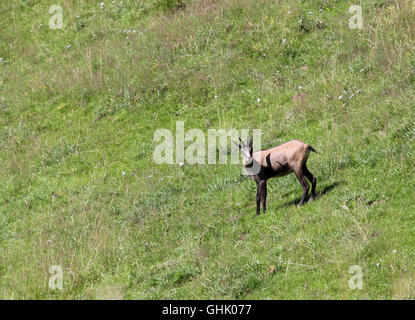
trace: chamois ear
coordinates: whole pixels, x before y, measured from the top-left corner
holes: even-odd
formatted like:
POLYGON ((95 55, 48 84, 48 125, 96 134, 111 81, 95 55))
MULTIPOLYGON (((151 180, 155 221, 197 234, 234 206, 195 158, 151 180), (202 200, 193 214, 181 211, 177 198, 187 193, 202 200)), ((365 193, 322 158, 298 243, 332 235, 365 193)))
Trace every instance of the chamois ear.
POLYGON ((250 156, 252 156, 253 152, 253 136, 252 136, 249 142, 249 148, 250 156))
POLYGON ((238 145, 239 150, 241 150, 241 144, 236 143, 238 142, 233 141, 233 142, 237 147, 238 145))
POLYGON ((240 146, 245 146, 245 145, 242 141, 240 137, 239 136, 240 146))

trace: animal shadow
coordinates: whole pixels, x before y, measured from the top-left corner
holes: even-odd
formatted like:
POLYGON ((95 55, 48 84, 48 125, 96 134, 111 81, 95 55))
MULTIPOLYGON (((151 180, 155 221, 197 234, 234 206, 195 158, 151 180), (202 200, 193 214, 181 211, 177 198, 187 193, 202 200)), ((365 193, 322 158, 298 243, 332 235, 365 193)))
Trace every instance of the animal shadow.
MULTIPOLYGON (((319 192, 317 188, 316 193, 316 195, 314 199, 314 201, 315 201, 322 196, 331 191, 338 186, 344 183, 343 181, 337 181, 325 187, 321 190, 319 192)), ((302 197, 297 197, 296 199, 286 202, 277 207, 280 208, 278 209, 288 207, 293 205, 297 205, 300 202, 301 198, 302 197)), ((310 195, 310 193, 308 196, 308 200, 310 195)), ((304 203, 304 204, 305 205, 307 202, 304 203)))

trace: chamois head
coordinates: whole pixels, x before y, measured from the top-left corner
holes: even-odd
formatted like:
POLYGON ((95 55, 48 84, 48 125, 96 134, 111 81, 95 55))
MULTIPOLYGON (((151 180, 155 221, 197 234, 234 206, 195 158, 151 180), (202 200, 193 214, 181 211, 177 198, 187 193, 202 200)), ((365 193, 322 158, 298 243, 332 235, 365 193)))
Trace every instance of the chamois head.
POLYGON ((238 146, 243 156, 243 166, 246 167, 250 166, 252 164, 253 160, 252 156, 253 154, 253 146, 252 148, 253 140, 253 136, 249 141, 249 136, 246 143, 246 144, 242 142, 241 138, 239 138, 240 143, 238 146))

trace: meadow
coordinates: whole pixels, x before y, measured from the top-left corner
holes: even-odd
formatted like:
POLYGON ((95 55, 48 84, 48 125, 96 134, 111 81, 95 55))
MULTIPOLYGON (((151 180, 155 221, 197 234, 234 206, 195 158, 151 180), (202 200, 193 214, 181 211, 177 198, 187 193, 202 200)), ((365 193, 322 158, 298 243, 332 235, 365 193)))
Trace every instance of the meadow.
POLYGON ((141 0, 105 1, 68 0, 2 0, 0 10, 0 299, 413 299, 415 295, 415 169, 415 2, 411 0, 293 0, 141 0), (294 175, 268 181, 268 212, 254 219, 256 184, 241 175, 241 165, 155 164, 153 133, 161 127, 175 132, 176 121, 184 121, 185 130, 197 127, 207 134, 208 129, 261 129, 263 150, 296 138, 312 145, 319 153, 310 155, 308 167, 317 178, 317 199, 297 208, 303 190, 294 175), (350 29, 351 5, 362 5, 363 29, 350 29), (62 266, 62 290, 49 288, 50 266, 62 266), (51 5, 62 7, 63 27, 55 30, 49 27, 51 5), (351 266, 361 267, 362 289, 350 288, 351 266))

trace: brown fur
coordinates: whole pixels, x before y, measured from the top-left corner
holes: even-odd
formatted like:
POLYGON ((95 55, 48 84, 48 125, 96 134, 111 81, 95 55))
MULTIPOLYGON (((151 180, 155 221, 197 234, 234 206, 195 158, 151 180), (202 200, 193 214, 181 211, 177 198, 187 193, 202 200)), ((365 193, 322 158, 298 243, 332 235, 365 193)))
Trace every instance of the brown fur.
MULTIPOLYGON (((303 188, 303 194, 299 206, 303 204, 309 190, 309 185, 305 177, 312 183, 310 202, 315 198, 316 179, 307 168, 306 163, 311 151, 316 151, 311 146, 298 140, 292 140, 273 148, 252 153, 252 138, 249 145, 239 145, 240 149, 244 148, 248 148, 253 161, 257 162, 261 165, 260 172, 254 175, 250 175, 250 178, 254 180, 257 184, 257 216, 260 212, 260 203, 262 203, 264 214, 266 210, 267 180, 274 177, 281 177, 289 174, 294 173, 301 184, 303 188)), ((244 165, 247 169, 251 164, 245 158, 244 165)))

